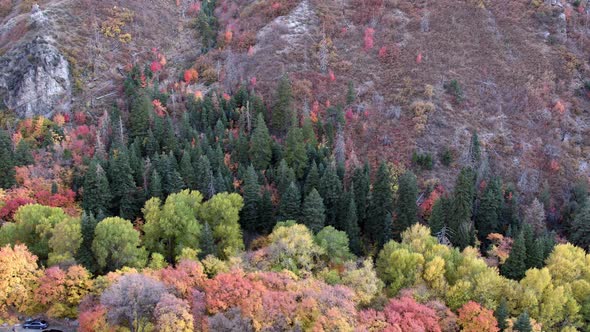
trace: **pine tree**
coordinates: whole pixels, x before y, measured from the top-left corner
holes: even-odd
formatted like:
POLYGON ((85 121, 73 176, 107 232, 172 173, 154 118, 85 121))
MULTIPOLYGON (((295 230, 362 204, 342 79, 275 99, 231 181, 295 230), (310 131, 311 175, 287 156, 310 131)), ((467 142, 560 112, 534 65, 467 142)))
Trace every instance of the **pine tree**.
POLYGON ((162 199, 163 199, 163 194, 162 187, 161 178, 157 170, 155 169, 154 169, 150 177, 149 186, 149 196, 152 197, 156 197, 162 199))
POLYGON ((336 172, 336 169, 332 163, 326 170, 323 175, 320 182, 320 194, 323 200, 324 205, 326 209, 326 225, 335 226, 338 224, 337 217, 337 210, 340 199, 340 196, 343 190, 341 181, 336 172))
POLYGON ((586 203, 580 208, 576 214, 571 226, 571 239, 573 243, 587 250, 590 250, 590 204, 586 203))
POLYGON ((312 161, 311 166, 306 178, 304 186, 304 195, 308 195, 312 190, 313 189, 319 189, 320 181, 320 177, 317 165, 315 161, 312 161))
POLYGON ((349 81, 348 84, 348 88, 346 98, 346 103, 347 105, 351 105, 354 101, 356 97, 356 91, 355 93, 354 83, 351 81, 349 81))
POLYGON ((150 114, 153 112, 153 107, 151 102, 148 96, 142 93, 143 94, 139 94, 132 98, 130 111, 129 116, 131 135, 132 138, 145 138, 148 134, 150 114))
POLYGON ((417 206, 416 204, 418 193, 416 176, 410 171, 408 171, 401 175, 399 179, 398 200, 396 206, 396 221, 394 224, 394 233, 397 239, 401 238, 401 233, 414 224, 417 220, 417 206))
POLYGON ((250 158, 254 167, 258 170, 266 170, 269 166, 271 161, 272 155, 272 140, 271 138, 263 117, 262 114, 258 114, 257 121, 256 120, 257 125, 252 136, 250 144, 250 158))
POLYGON ((471 246, 474 244, 475 236, 475 229, 471 220, 468 220, 461 223, 458 229, 453 238, 454 244, 462 250, 469 246, 471 246))
POLYGON ((393 198, 390 173, 385 163, 381 163, 377 172, 370 201, 365 232, 369 235, 370 239, 377 243, 381 243, 382 241, 384 231, 383 226, 388 215, 390 216, 393 209, 393 198))
POLYGON ((366 164, 364 168, 355 168, 353 174, 352 181, 354 189, 354 195, 358 218, 358 222, 362 231, 366 222, 367 216, 368 199, 370 192, 370 183, 369 168, 366 164))
POLYGON ((98 270, 97 263, 91 249, 93 238, 94 240, 94 231, 98 222, 92 213, 88 213, 84 212, 81 218, 81 226, 82 242, 76 256, 76 261, 85 267, 89 272, 94 273, 98 270))
POLYGON ((302 214, 301 220, 309 229, 315 233, 321 230, 325 225, 325 209, 322 198, 316 189, 313 189, 310 194, 306 197, 303 205, 302 214))
POLYGON ((144 180, 144 168, 143 161, 141 155, 141 150, 140 145, 138 141, 134 141, 129 147, 129 163, 133 173, 134 180, 136 184, 142 184, 143 186, 144 180))
POLYGON ((15 165, 18 166, 22 166, 34 164, 34 160, 31 152, 29 144, 23 139, 21 139, 17 145, 15 153, 15 165))
POLYGON ((294 125, 289 129, 286 139, 285 148, 285 159, 290 167, 294 170, 297 179, 303 178, 305 169, 307 166, 308 161, 301 128, 294 125))
POLYGON ((259 231, 263 233, 268 232, 274 225, 274 219, 275 219, 273 214, 274 208, 270 191, 265 189, 263 192, 259 207, 258 208, 258 226, 260 227, 259 231))
MULTIPOLYGON (((460 226, 465 223, 471 221, 473 205, 473 201, 475 193, 475 188, 474 183, 475 179, 475 175, 471 168, 463 168, 458 177, 455 187, 452 207, 449 222, 449 226, 453 234, 457 235, 459 231, 460 226)), ((453 244, 457 245, 457 240, 455 235, 452 240, 453 244)))
POLYGON ((287 189, 282 197, 280 202, 278 215, 279 221, 290 220, 297 220, 299 219, 301 204, 301 195, 299 189, 292 181, 290 185, 287 189))
POLYGON ((514 242, 509 256, 505 263, 501 268, 502 274, 510 279, 519 280, 524 276, 526 269, 526 250, 524 236, 521 231, 516 238, 514 242))
POLYGON ((167 158, 167 172, 163 175, 165 180, 163 184, 163 190, 167 195, 179 192, 184 188, 184 183, 182 178, 178 170, 178 165, 174 155, 171 150, 167 158))
POLYGON ((137 209, 135 198, 136 186, 132 176, 132 172, 127 155, 127 151, 123 148, 122 149, 114 148, 111 153, 111 157, 109 161, 109 175, 114 212, 118 213, 123 219, 133 220, 137 209))
POLYGON ((280 80, 278 85, 277 92, 277 100, 274 106, 272 116, 272 123, 273 129, 283 134, 285 130, 290 127, 293 113, 292 106, 293 96, 292 98, 291 84, 288 76, 285 73, 280 80))
POLYGON ((302 131, 304 142, 309 145, 307 146, 313 147, 315 148, 318 144, 317 137, 315 132, 313 123, 308 114, 307 116, 305 116, 303 120, 302 131))
POLYGON ((214 236, 212 230, 208 222, 206 222, 201 233, 200 238, 200 248, 201 250, 199 254, 201 258, 205 258, 208 255, 215 255, 217 251, 214 236))
POLYGON ((109 210, 111 202, 111 193, 108 180, 106 174, 98 161, 95 158, 91 163, 84 177, 82 206, 84 210, 92 214, 97 215, 101 212, 105 213, 109 210))
POLYGON ((244 229, 251 231, 257 230, 258 214, 257 209, 260 203, 260 187, 258 183, 258 177, 254 168, 251 164, 247 170, 244 181, 243 192, 244 205, 240 213, 240 221, 244 229))
POLYGON ((0 176, 0 188, 8 188, 12 187, 15 183, 15 162, 13 146, 10 138, 8 134, 5 130, 0 130, 0 174, 3 176, 0 176))
POLYGON ((471 162, 476 165, 480 162, 481 158, 481 149, 477 131, 473 130, 472 134, 469 157, 471 162))
POLYGON ((448 208, 448 198, 442 197, 436 201, 433 206, 428 222, 431 232, 433 236, 438 234, 443 228, 446 224, 447 214, 446 208, 448 208))
POLYGON ((206 155, 202 155, 199 159, 197 166, 196 172, 197 188, 199 192, 206 196, 209 191, 211 184, 211 180, 213 177, 210 163, 208 158, 206 155))
POLYGON ((530 251, 527 252, 527 259, 526 263, 527 269, 534 268, 542 268, 545 259, 544 250, 544 238, 536 238, 534 242, 533 246, 530 251))
POLYGON ((195 190, 196 188, 196 179, 195 172, 192 165, 190 153, 186 150, 184 150, 180 164, 180 173, 185 184, 188 189, 195 190))
POLYGON ((508 326, 508 324, 507 320, 509 317, 509 310, 506 298, 503 297, 498 307, 494 313, 494 315, 498 323, 498 327, 500 331, 504 331, 508 326))
POLYGON ((280 162, 275 174, 277 189, 282 196, 288 188, 291 182, 296 182, 295 175, 293 169, 288 166, 286 160, 282 159, 280 162))
POLYGON ((381 249, 389 241, 394 239, 393 226, 393 221, 391 213, 387 211, 387 213, 381 222, 378 228, 382 230, 381 231, 377 238, 376 245, 377 243, 377 249, 381 249))
POLYGON ((514 324, 513 329, 514 331, 523 332, 532 332, 532 328, 528 312, 524 311, 518 318, 514 324))
POLYGON ((346 216, 344 220, 344 230, 348 236, 350 248, 353 253, 357 255, 362 255, 362 246, 360 236, 360 229, 358 223, 358 218, 354 196, 355 195, 349 195, 349 204, 348 204, 346 216))
POLYGON ((480 240, 485 240, 490 233, 498 232, 499 228, 499 221, 501 210, 502 198, 501 185, 499 179, 492 179, 486 187, 482 197, 481 196, 478 212, 474 219, 480 240))

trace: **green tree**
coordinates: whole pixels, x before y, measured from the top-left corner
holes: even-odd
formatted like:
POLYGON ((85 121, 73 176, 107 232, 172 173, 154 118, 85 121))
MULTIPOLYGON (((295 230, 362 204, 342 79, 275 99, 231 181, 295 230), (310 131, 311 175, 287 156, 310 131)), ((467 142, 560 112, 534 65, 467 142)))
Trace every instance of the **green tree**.
POLYGON ((240 222, 243 228, 250 231, 258 230, 260 228, 258 224, 258 212, 257 210, 260 203, 260 187, 258 183, 258 177, 254 168, 251 164, 247 170, 244 181, 243 192, 244 206, 240 213, 240 222))
POLYGON ((280 194, 283 195, 288 188, 291 182, 296 182, 295 175, 293 169, 288 166, 286 160, 282 159, 280 162, 278 167, 275 173, 275 176, 277 188, 280 194))
POLYGON ((144 216, 145 224, 143 229, 145 233, 144 238, 144 242, 147 249, 151 252, 157 252, 163 255, 169 263, 173 263, 176 256, 180 254, 181 250, 186 247, 187 248, 198 249, 201 230, 202 226, 197 220, 197 215, 198 211, 201 207, 203 198, 202 194, 197 191, 184 190, 178 193, 169 195, 162 206, 160 198, 153 198, 147 201, 142 211, 144 216))
POLYGON ((285 148, 285 159, 290 167, 294 170, 295 174, 298 179, 302 179, 304 175, 305 169, 307 167, 308 161, 307 155, 305 147, 304 140, 301 128, 294 125, 289 129, 286 139, 285 148))
POLYGON ((263 189, 263 192, 258 210, 258 219, 259 217, 258 224, 260 228, 261 226, 261 231, 265 233, 269 231, 274 225, 275 220, 274 215, 274 208, 270 191, 271 190, 263 189))
POLYGON ((16 166, 22 166, 34 164, 34 160, 31 152, 29 143, 27 142, 23 139, 21 139, 17 145, 14 157, 16 166))
POLYGON ((449 199, 445 197, 440 197, 434 204, 432 208, 431 213, 428 220, 428 224, 432 235, 435 235, 441 231, 446 224, 448 207, 449 207, 449 199))
POLYGON ((123 149, 114 148, 111 153, 111 157, 109 161, 109 177, 111 186, 112 204, 115 212, 117 212, 121 217, 129 219, 134 218, 136 211, 135 201, 134 199, 136 188, 128 158, 126 149, 122 148, 123 149))
POLYGON ((215 195, 209 200, 203 204, 203 208, 199 210, 198 217, 201 222, 209 223, 213 231, 215 242, 217 246, 217 256, 222 259, 226 259, 235 255, 240 251, 244 249, 244 245, 239 222, 239 215, 240 211, 244 205, 243 199, 240 195, 233 193, 220 193, 215 195))
POLYGON ((305 225, 313 232, 317 232, 323 228, 325 223, 326 216, 325 215, 325 209, 322 198, 316 189, 313 189, 309 195, 305 199, 302 210, 302 214, 301 219, 304 225, 305 225))
POLYGON ((292 182, 281 198, 279 207, 278 216, 281 221, 288 220, 298 220, 299 218, 301 207, 301 194, 298 187, 295 183, 292 182))
POLYGON ((510 279, 519 280, 524 277, 526 270, 526 250, 524 236, 521 231, 521 233, 519 233, 514 242, 511 249, 510 254, 504 265, 502 265, 501 270, 502 274, 510 279))
POLYGON ((215 245, 215 241, 212 229, 207 222, 206 222, 203 228, 200 239, 201 247, 201 251, 199 255, 202 259, 209 255, 214 255, 218 252, 215 245))
POLYGON ((80 248, 77 253, 76 260, 86 268, 89 272, 94 273, 97 271, 97 263, 95 258, 92 252, 91 248, 94 237, 95 229, 98 222, 92 213, 83 212, 81 219, 81 228, 82 242, 80 248))
POLYGON ((514 330, 520 332, 532 332, 532 328, 528 312, 524 311, 518 318, 514 324, 513 329, 514 330))
POLYGON ((586 203, 580 208, 573 221, 571 227, 571 238, 572 242, 581 247, 587 250, 590 250, 590 204, 586 203))
POLYGON ((147 259, 147 253, 143 247, 141 247, 140 235, 138 231, 134 229, 130 221, 117 217, 111 217, 103 220, 98 223, 95 229, 95 234, 92 246, 92 250, 97 260, 98 265, 102 272, 114 271, 125 266, 134 267, 143 267, 147 259))
POLYGON ((209 159, 205 154, 199 157, 196 169, 197 188, 200 192, 209 197, 210 189, 213 184, 212 183, 213 176, 209 159))
POLYGON ((490 233, 498 232, 499 226, 499 219, 501 211, 502 200, 503 200, 500 180, 496 178, 490 181, 486 187, 480 201, 478 212, 474 219, 480 240, 485 240, 490 233))
POLYGON ((325 260, 333 264, 341 264, 353 257, 349 248, 349 239, 345 232, 336 230, 333 226, 326 226, 315 235, 315 242, 324 250, 325 260))
POLYGON ((48 256, 48 266, 64 263, 71 264, 75 263, 74 257, 75 257, 82 242, 81 226, 80 219, 70 217, 63 220, 55 225, 51 232, 51 237, 48 242, 49 246, 51 250, 48 256))
MULTIPOLYGON (((348 236, 350 243, 350 248, 353 253, 357 255, 361 255, 362 251, 362 246, 360 236, 360 229, 358 223, 358 217, 354 195, 350 195, 349 202, 346 211, 346 215, 344 221, 344 230, 348 236)), ((352 187, 351 191, 355 190, 352 187)))
POLYGON ((469 154, 471 162, 475 164, 479 163, 481 159, 481 149, 477 131, 474 130, 472 133, 470 148, 469 154))
POLYGON ((278 85, 277 90, 277 99, 274 106, 272 116, 272 125, 274 129, 282 133, 288 128, 290 127, 293 113, 292 106, 293 99, 292 94, 291 87, 291 83, 286 73, 281 78, 278 85))
POLYGON ((369 168, 366 164, 364 168, 356 167, 353 173, 352 181, 354 189, 354 195, 358 218, 358 222, 363 230, 366 223, 368 203, 368 198, 370 194, 370 187, 369 168))
POLYGON ((313 189, 319 189, 320 185, 320 177, 317 165, 315 161, 312 161, 310 169, 306 177, 304 185, 304 195, 308 195, 312 190, 313 189))
POLYGON ((341 194, 343 190, 341 181, 336 172, 334 164, 332 162, 324 172, 320 182, 319 192, 323 200, 326 211, 326 225, 336 226, 340 223, 337 222, 338 208, 341 194))
POLYGON ((131 98, 129 118, 131 134, 131 138, 138 138, 142 139, 147 137, 148 131, 150 125, 149 122, 150 116, 153 112, 153 107, 150 99, 145 93, 140 93, 131 98))
POLYGON ((164 193, 168 194, 176 193, 180 191, 184 188, 184 182, 178 170, 179 166, 173 153, 170 150, 168 157, 163 155, 161 158, 162 162, 167 162, 166 171, 162 173, 164 178, 163 185, 163 189, 164 193))
POLYGON ((370 239, 377 243, 380 243, 385 231, 383 228, 384 223, 389 224, 391 219, 387 217, 390 216, 393 209, 393 196, 392 191, 391 178, 388 167, 385 163, 381 163, 377 172, 370 201, 366 228, 365 232, 369 235, 370 239))
POLYGON ((106 174, 98 161, 95 158, 91 163, 84 177, 82 206, 84 210, 96 215, 98 215, 101 211, 105 213, 109 210, 111 199, 111 194, 108 180, 106 174))
POLYGON ((497 309, 495 310, 494 315, 498 323, 498 327, 500 331, 504 331, 508 326, 507 318, 508 319, 509 318, 509 314, 510 314, 507 301, 505 297, 503 297, 497 309))
POLYGON ((473 201, 475 193, 475 187, 474 183, 475 179, 475 174, 471 168, 463 168, 460 173, 456 181, 453 200, 449 222, 449 226, 454 235, 452 239, 453 244, 457 245, 457 235, 459 232, 462 224, 470 222, 472 215, 473 205, 473 201))
POLYGON ((265 170, 269 167, 272 157, 272 140, 262 114, 260 113, 257 118, 257 125, 253 133, 250 144, 250 158, 254 167, 258 170, 265 170))
POLYGON ((15 168, 14 170, 15 163, 13 146, 10 138, 8 134, 5 130, 0 130, 0 174, 3 174, 0 178, 0 188, 8 188, 12 187, 15 183, 15 168))
POLYGON ((398 180, 399 185, 398 194, 398 198, 396 206, 396 220, 394 224, 394 233, 398 239, 400 237, 402 232, 412 225, 417 222, 417 204, 416 204, 418 193, 416 176, 410 171, 408 171, 401 175, 398 180))
POLYGON ((162 183, 161 177, 156 169, 154 169, 150 177, 150 181, 148 186, 149 188, 149 193, 151 197, 162 198, 163 198, 162 183))
POLYGON ((196 184, 197 182, 195 172, 192 165, 190 153, 186 150, 184 150, 179 167, 181 176, 188 189, 195 190, 197 189, 196 184))

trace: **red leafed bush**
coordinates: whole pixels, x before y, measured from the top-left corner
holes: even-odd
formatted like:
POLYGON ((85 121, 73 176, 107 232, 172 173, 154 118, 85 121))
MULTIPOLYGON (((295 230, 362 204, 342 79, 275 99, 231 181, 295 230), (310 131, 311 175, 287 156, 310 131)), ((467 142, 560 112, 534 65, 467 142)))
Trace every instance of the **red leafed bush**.
POLYGON ((373 28, 369 27, 366 27, 364 33, 364 49, 368 51, 369 50, 373 48, 374 44, 374 35, 375 31, 373 28))
POLYGON ((20 206, 36 203, 33 199, 24 197, 17 197, 12 199, 5 201, 4 205, 0 210, 0 219, 8 220, 12 219, 13 216, 20 206))
POLYGON ((434 310, 422 304, 418 303, 411 297, 405 296, 398 299, 391 299, 382 312, 378 312, 372 309, 363 311, 359 316, 361 326, 368 330, 404 331, 402 332, 411 331, 438 332, 442 331, 438 322, 438 316, 434 310))
POLYGON ((114 328, 110 328, 107 322, 106 312, 106 308, 102 305, 98 305, 80 313, 78 319, 79 324, 78 331, 83 332, 108 331, 114 330, 114 328))
POLYGON ((150 70, 155 73, 160 71, 162 70, 162 66, 160 62, 158 61, 153 61, 150 66, 150 70))
POLYGON ((185 83, 189 84, 197 81, 198 79, 198 72, 193 68, 189 69, 184 72, 184 79, 185 83))
POLYGON ((444 188, 441 185, 437 185, 428 196, 420 205, 420 209, 424 217, 428 217, 430 214, 434 205, 439 198, 441 197, 444 192, 444 188))

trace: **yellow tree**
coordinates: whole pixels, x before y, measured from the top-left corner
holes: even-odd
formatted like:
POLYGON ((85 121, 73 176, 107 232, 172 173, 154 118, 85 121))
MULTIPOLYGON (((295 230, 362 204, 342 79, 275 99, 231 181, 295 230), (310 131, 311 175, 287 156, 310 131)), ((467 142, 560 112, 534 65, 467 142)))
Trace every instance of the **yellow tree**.
POLYGON ((17 245, 13 247, 7 246, 0 249, 0 317, 5 316, 13 312, 22 313, 26 313, 31 307, 34 291, 37 286, 37 280, 40 274, 37 264, 37 257, 30 253, 25 245, 17 245))

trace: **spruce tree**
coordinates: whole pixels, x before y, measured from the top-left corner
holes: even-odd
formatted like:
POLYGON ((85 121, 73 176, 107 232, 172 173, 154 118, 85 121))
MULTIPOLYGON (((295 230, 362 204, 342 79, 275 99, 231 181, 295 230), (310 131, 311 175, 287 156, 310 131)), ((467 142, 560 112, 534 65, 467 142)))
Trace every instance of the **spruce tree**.
POLYGON ((254 167, 258 170, 265 170, 269 167, 272 157, 272 140, 269 133, 268 129, 263 118, 262 114, 258 114, 257 121, 256 120, 257 125, 252 136, 250 144, 250 159, 254 167))
POLYGON ((293 124, 289 130, 286 138, 285 149, 285 159, 290 167, 294 170, 297 179, 303 179, 305 169, 308 163, 307 155, 303 138, 302 129, 293 124))
POLYGON ((196 175, 197 184, 196 186, 199 192, 201 192, 206 197, 208 193, 211 185, 211 180, 213 177, 210 163, 208 157, 205 155, 201 155, 197 164, 196 175))
POLYGON ((380 234, 379 234, 376 242, 378 251, 389 241, 394 239, 393 225, 393 221, 391 213, 387 211, 387 213, 381 222, 379 226, 381 230, 380 234))
POLYGON ((186 185, 186 187, 192 190, 196 189, 196 178, 195 171, 192 165, 190 153, 186 150, 184 150, 181 160, 180 165, 180 173, 184 182, 186 185))
POLYGON ((167 171, 164 175, 165 180, 163 184, 163 190, 167 195, 179 192, 183 189, 185 185, 181 176, 178 170, 178 165, 174 155, 171 150, 167 159, 168 166, 167 164, 167 171))
POLYGON ((577 212, 571 226, 571 235, 570 237, 573 243, 587 250, 590 250, 590 203, 585 203, 577 212))
POLYGON ((401 239, 401 233, 417 221, 417 206, 416 204, 418 193, 416 176, 410 171, 403 173, 399 178, 398 198, 396 206, 396 220, 394 224, 394 233, 396 238, 401 239))
POLYGON ((497 309, 495 310, 494 315, 498 323, 498 327, 500 331, 504 331, 508 326, 508 324, 507 320, 509 317, 509 310, 507 301, 505 297, 503 297, 497 309))
POLYGON ((490 233, 498 232, 499 228, 499 220, 501 212, 502 196, 501 185, 499 179, 492 179, 486 187, 480 201, 478 212, 474 219, 480 240, 485 240, 490 233))
POLYGON ((364 229, 365 222, 367 218, 368 198, 370 193, 370 183, 369 168, 367 164, 363 169, 359 167, 354 169, 352 180, 354 191, 354 196, 358 219, 359 225, 363 231, 364 229))
POLYGON ((292 220, 298 220, 300 216, 301 204, 301 195, 299 189, 292 181, 290 185, 287 189, 281 198, 278 214, 279 221, 292 220))
POLYGON ((144 180, 144 165, 141 154, 141 149, 138 141, 134 141, 129 147, 129 163, 133 173, 134 180, 136 184, 142 184, 143 186, 144 180))
POLYGON ((313 189, 319 189, 320 179, 320 177, 317 165, 315 161, 312 161, 311 166, 306 178, 304 185, 304 195, 308 195, 312 190, 313 189))
POLYGON ((201 250, 199 254, 200 258, 204 258, 209 255, 215 255, 217 251, 214 236, 212 230, 208 222, 206 222, 201 233, 200 238, 200 248, 201 250))
POLYGON ((265 233, 269 231, 274 225, 274 216, 273 214, 274 208, 270 191, 265 189, 263 192, 259 207, 258 208, 258 224, 260 232, 265 233))
POLYGON ((323 175, 320 182, 320 194, 323 200, 324 205, 326 209, 326 225, 335 226, 338 224, 337 218, 338 210, 337 212, 338 206, 342 192, 342 183, 336 172, 336 169, 332 163, 326 170, 323 175))
POLYGON ((156 197, 162 199, 164 197, 162 189, 161 177, 156 169, 154 169, 150 177, 149 186, 148 184, 149 190, 149 196, 152 197, 156 197))
POLYGON ((475 174, 471 168, 463 168, 460 173, 457 179, 454 191, 453 203, 449 220, 449 227, 454 235, 452 239, 453 244, 457 245, 457 235, 460 231, 459 229, 463 224, 471 221, 473 205, 473 201, 475 193, 475 188, 474 184, 475 178, 475 174))
MULTIPOLYGON (((393 198, 390 173, 385 163, 381 163, 377 172, 369 205, 368 214, 365 231, 373 242, 380 243, 384 232, 384 223, 388 215, 390 216, 393 209, 393 198)), ((390 222, 385 224, 390 225, 390 222)))
POLYGON ((133 97, 131 102, 130 109, 129 118, 131 133, 131 138, 143 138, 147 137, 149 127, 150 115, 153 111, 153 107, 151 101, 147 95, 142 93, 133 97))
POLYGON ((446 224, 447 213, 445 209, 449 204, 444 202, 449 200, 444 197, 442 197, 436 201, 433 206, 428 220, 428 224, 430 228, 432 236, 436 236, 445 226, 446 224))
POLYGON ((519 280, 525 275, 526 267, 526 250, 524 236, 521 231, 521 233, 519 233, 514 242, 509 256, 504 265, 502 265, 501 270, 502 274, 510 279, 519 280))
POLYGON ((477 131, 473 130, 472 135, 469 154, 471 162, 476 165, 480 162, 481 158, 481 149, 477 131))
POLYGON ((545 258, 544 253, 544 238, 536 238, 534 242, 533 246, 530 251, 527 252, 527 262, 526 260, 527 269, 534 268, 542 268, 544 263, 545 258))
POLYGON ((468 220, 461 223, 458 229, 453 238, 454 244, 462 250, 469 246, 474 245, 475 235, 475 229, 471 220, 468 220))
POLYGON ((76 261, 85 267, 89 271, 92 273, 96 273, 97 269, 98 269, 97 264, 91 249, 94 236, 94 231, 98 222, 92 213, 83 212, 81 219, 81 226, 82 242, 76 256, 76 261))
POLYGON ((84 177, 82 206, 84 210, 92 214, 97 215, 101 212, 106 213, 109 209, 111 205, 111 193, 108 180, 106 174, 98 161, 95 158, 91 163, 84 177))
POLYGON ((285 130, 290 127, 293 113, 292 107, 293 97, 292 98, 291 84, 288 76, 285 73, 280 80, 278 85, 277 92, 277 100, 273 108, 272 117, 272 123, 273 129, 283 134, 285 130))
POLYGON ((277 189, 282 196, 288 188, 291 182, 296 182, 295 175, 293 169, 288 166, 286 160, 282 159, 280 162, 275 174, 277 189))
POLYGON ((109 161, 109 175, 114 212, 119 214, 122 218, 130 220, 134 219, 135 213, 137 209, 135 198, 136 198, 136 186, 133 177, 127 154, 127 150, 124 148, 114 148, 111 153, 111 157, 109 161))
POLYGON ((12 142, 8 134, 5 130, 0 130, 0 188, 4 188, 6 189, 12 187, 15 183, 15 163, 14 152, 12 142))
POLYGON ((309 116, 305 116, 303 120, 302 131, 304 142, 310 147, 316 147, 318 143, 316 134, 314 130, 314 126, 312 121, 310 117, 309 116))
POLYGON ((518 318, 514 324, 513 329, 514 331, 523 332, 532 332, 532 328, 528 312, 524 311, 518 318))
POLYGON ((362 246, 360 236, 360 229, 358 223, 358 218, 354 196, 355 195, 349 195, 349 202, 348 206, 346 210, 346 216, 344 220, 344 230, 348 236, 349 240, 349 245, 352 252, 357 255, 362 255, 362 246))
POLYGON ((251 164, 247 170, 244 181, 243 192, 244 205, 240 213, 240 221, 244 229, 251 231, 257 230, 258 214, 257 209, 260 203, 260 187, 258 183, 258 176, 253 166, 251 164))
POLYGON ((316 233, 320 231, 325 225, 325 209, 322 198, 316 189, 313 189, 309 195, 305 199, 302 210, 302 215, 301 219, 303 224, 307 226, 312 232, 316 233))
POLYGON ((30 149, 29 143, 28 143, 23 139, 21 139, 17 145, 15 153, 15 162, 16 166, 22 166, 34 164, 34 160, 31 152, 30 149))

